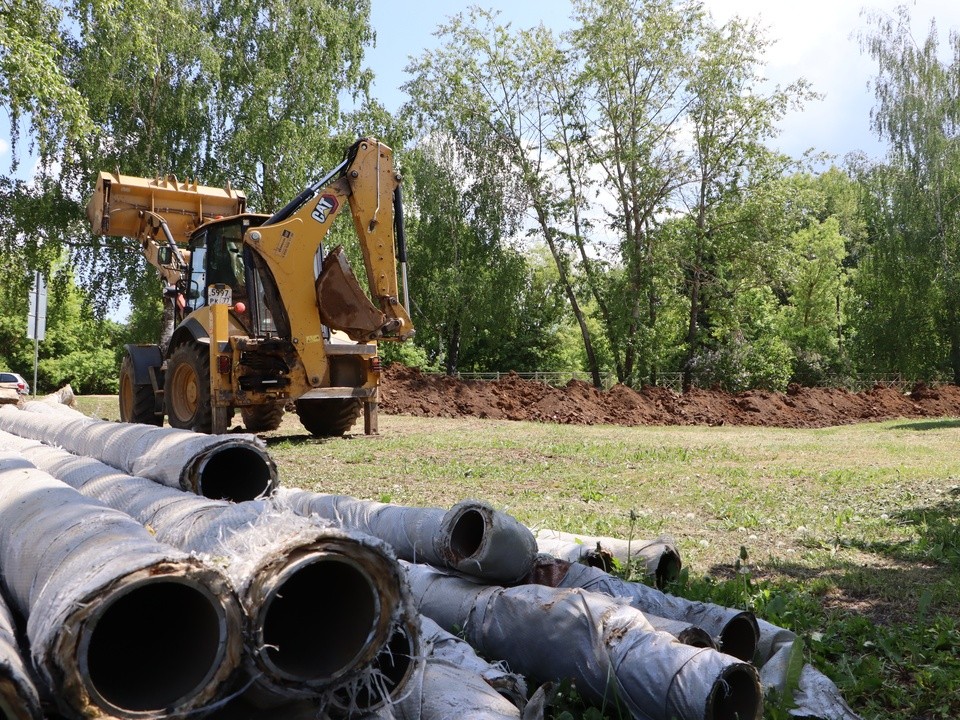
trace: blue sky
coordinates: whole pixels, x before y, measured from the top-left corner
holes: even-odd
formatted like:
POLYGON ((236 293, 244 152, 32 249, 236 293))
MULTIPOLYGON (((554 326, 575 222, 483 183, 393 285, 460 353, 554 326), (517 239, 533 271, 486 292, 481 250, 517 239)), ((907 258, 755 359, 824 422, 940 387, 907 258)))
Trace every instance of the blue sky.
MULTIPOLYGON (((901 3, 910 7, 914 34, 919 39, 925 38, 931 18, 936 18, 943 46, 949 30, 960 30, 960 2, 953 0, 808 0, 798 3, 775 2, 770 0, 705 0, 705 5, 720 24, 735 14, 759 19, 775 43, 768 53, 768 78, 784 86, 802 76, 809 80, 825 99, 810 103, 802 113, 794 113, 783 120, 780 149, 796 157, 809 148, 830 153, 841 159, 847 152, 861 150, 873 156, 882 155, 882 147, 869 129, 869 113, 874 103, 868 83, 876 71, 872 61, 861 53, 857 34, 866 24, 860 13, 864 9, 888 13, 901 3)), ((559 31, 570 26, 570 1, 564 0, 491 0, 472 2, 457 0, 424 0, 410 5, 389 0, 372 0, 373 24, 377 32, 377 45, 367 56, 377 78, 375 90, 379 100, 392 111, 407 98, 398 88, 406 80, 403 70, 409 58, 436 44, 432 31, 447 18, 474 4, 501 11, 501 19, 519 29, 542 23, 559 31)))
MULTIPOLYGON (((911 10, 915 35, 922 40, 931 18, 936 18, 943 44, 949 30, 960 30, 960 2, 953 0, 808 0, 802 3, 777 3, 770 0, 704 0, 717 22, 724 22, 734 14, 758 18, 775 43, 768 54, 768 75, 771 81, 785 85, 803 75, 825 99, 808 104, 803 112, 790 114, 781 125, 780 149, 796 157, 809 147, 841 157, 849 151, 861 150, 878 157, 883 149, 869 129, 869 115, 874 102, 868 84, 876 70, 871 61, 860 52, 857 34, 864 26, 861 9, 890 12, 899 4, 906 4, 911 10)), ((394 110, 407 98, 398 88, 406 81, 404 70, 410 58, 437 44, 432 32, 446 19, 473 4, 464 0, 421 0, 416 3, 402 3, 395 0, 372 0, 372 22, 377 34, 377 45, 367 52, 367 60, 375 75, 375 95, 389 109, 394 110)), ((541 22, 557 31, 569 27, 570 4, 568 0, 482 0, 477 4, 499 11, 501 19, 518 27, 529 27, 541 22)), ((0 113, 0 172, 10 171, 9 130, 5 113, 0 113)), ((33 163, 28 158, 22 161, 22 173, 29 173, 33 163)), ((21 142, 21 157, 27 145, 21 142)))

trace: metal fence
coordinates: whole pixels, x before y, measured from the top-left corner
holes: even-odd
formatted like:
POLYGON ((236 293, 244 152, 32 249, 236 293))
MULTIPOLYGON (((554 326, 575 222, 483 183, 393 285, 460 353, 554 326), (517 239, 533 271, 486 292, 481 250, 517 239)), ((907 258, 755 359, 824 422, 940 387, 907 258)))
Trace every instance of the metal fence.
MULTIPOLYGON (((456 377, 466 380, 492 381, 511 376, 529 380, 539 381, 557 387, 563 386, 574 379, 593 384, 593 378, 589 372, 577 371, 536 371, 532 372, 467 372, 457 373, 456 377)), ((824 387, 844 388, 853 392, 860 392, 875 387, 889 387, 904 393, 908 391, 918 382, 895 373, 887 374, 866 374, 853 377, 829 376, 819 386, 824 387)), ((658 373, 656 386, 667 388, 678 393, 682 392, 682 373, 676 372, 658 373)), ((601 388, 608 390, 619 382, 614 372, 601 372, 601 388)), ((944 379, 930 382, 930 384, 939 384, 950 381, 944 379)))

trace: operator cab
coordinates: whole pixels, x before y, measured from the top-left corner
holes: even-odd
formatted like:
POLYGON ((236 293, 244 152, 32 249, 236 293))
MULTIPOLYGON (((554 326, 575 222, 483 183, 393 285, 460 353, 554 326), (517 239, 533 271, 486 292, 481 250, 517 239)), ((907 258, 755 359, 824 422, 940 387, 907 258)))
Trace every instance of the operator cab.
POLYGON ((244 234, 251 228, 260 226, 270 216, 255 214, 244 214, 210 222, 203 225, 192 235, 189 242, 190 258, 189 273, 186 278, 186 312, 189 313, 209 304, 209 287, 219 283, 231 289, 231 311, 249 331, 250 335, 263 337, 276 334, 276 327, 271 314, 264 301, 263 281, 252 259, 250 250, 243 243, 244 234), (238 311, 238 303, 242 303, 243 311, 238 311))

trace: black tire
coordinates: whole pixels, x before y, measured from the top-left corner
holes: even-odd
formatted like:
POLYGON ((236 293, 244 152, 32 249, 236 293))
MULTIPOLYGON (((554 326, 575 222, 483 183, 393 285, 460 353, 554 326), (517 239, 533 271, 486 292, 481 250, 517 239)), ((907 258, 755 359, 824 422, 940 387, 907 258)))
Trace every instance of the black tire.
POLYGON ((285 411, 283 402, 256 406, 241 407, 240 412, 245 429, 250 432, 261 432, 275 430, 281 423, 285 411))
POLYGON ((212 430, 212 416, 209 365, 209 351, 206 345, 189 342, 175 347, 169 358, 165 375, 164 402, 169 424, 173 427, 208 433, 212 430))
POLYGON ((314 437, 332 437, 344 435, 356 422, 362 411, 362 405, 360 400, 353 398, 338 399, 296 400, 296 410, 300 418, 300 422, 314 437))
POLYGON ((122 360, 120 368, 119 399, 120 420, 124 422, 137 423, 159 426, 163 425, 163 415, 155 412, 155 398, 152 385, 137 384, 135 378, 134 363, 129 354, 125 354, 122 360))

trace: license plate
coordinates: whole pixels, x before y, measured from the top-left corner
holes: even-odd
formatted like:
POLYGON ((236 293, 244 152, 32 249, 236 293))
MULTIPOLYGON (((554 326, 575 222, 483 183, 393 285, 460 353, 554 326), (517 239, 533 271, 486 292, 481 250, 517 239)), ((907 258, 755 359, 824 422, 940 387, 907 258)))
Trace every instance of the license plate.
POLYGON ((232 289, 227 285, 218 284, 209 286, 208 291, 208 305, 232 305, 232 289))

